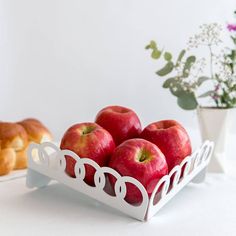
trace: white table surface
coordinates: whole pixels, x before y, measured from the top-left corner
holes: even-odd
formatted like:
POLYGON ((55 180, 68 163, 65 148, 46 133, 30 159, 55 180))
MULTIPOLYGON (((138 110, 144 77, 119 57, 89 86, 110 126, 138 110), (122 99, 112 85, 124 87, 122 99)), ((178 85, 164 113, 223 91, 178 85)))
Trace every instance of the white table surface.
MULTIPOLYGON (((21 236, 54 235, 58 236, 65 235, 104 235, 119 235, 123 236, 128 235, 142 236, 147 235, 159 235, 164 236, 168 235, 189 236, 232 236, 236 235, 236 182, 235 145, 229 145, 233 148, 228 156, 230 161, 233 172, 227 175, 221 174, 208 174, 205 182, 201 184, 189 184, 148 222, 140 222, 112 209, 60 184, 53 182, 47 187, 39 189, 28 189, 25 185, 24 172, 14 173, 6 178, 0 179, 0 236, 21 236)), ((197 144, 199 139, 196 138, 196 133, 191 133, 194 139, 194 143, 197 144)), ((231 142, 235 141, 235 137, 229 141, 231 142)))
POLYGON ((140 222, 101 204, 61 184, 55 182, 44 188, 31 190, 26 188, 25 183, 25 178, 22 178, 0 183, 0 235, 8 236, 13 235, 58 235, 137 235, 182 235, 200 236, 211 235, 218 236, 236 235, 236 177, 219 174, 208 174, 206 181, 200 185, 190 184, 184 189, 173 199, 155 216, 148 222, 140 222))

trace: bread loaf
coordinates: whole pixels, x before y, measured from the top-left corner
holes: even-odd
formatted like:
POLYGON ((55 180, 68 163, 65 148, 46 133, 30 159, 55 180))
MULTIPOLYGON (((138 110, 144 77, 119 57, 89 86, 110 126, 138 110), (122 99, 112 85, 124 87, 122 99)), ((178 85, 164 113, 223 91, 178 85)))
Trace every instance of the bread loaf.
POLYGON ((0 122, 0 175, 8 174, 11 170, 15 169, 23 169, 27 167, 27 151, 28 145, 32 142, 41 143, 45 141, 52 141, 52 136, 49 130, 39 121, 35 119, 31 118, 16 123, 6 122, 0 122))
POLYGON ((3 175, 5 175, 9 173, 14 169, 16 160, 16 154, 13 148, 7 148, 0 150, 0 176, 3 175))
POLYGON ((17 123, 21 125, 22 125, 26 131, 28 135, 28 139, 30 143, 31 142, 41 143, 45 141, 50 141, 52 140, 52 136, 49 130, 39 121, 35 119, 31 118, 27 119, 17 123))
POLYGON ((28 144, 28 136, 24 128, 20 125, 16 123, 6 122, 0 122, 0 135, 1 145, 1 149, 9 148, 13 148, 16 151, 20 151, 24 149, 28 144))

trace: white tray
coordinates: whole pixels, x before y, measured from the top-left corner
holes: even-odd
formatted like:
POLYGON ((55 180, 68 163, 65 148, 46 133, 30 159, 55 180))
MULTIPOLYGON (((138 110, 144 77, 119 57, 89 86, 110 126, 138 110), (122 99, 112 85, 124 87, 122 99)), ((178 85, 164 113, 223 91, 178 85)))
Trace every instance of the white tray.
POLYGON ((200 183, 204 181, 207 166, 209 162, 214 146, 213 142, 205 141, 203 145, 195 151, 192 155, 185 158, 180 165, 174 167, 170 173, 159 180, 150 198, 143 185, 137 180, 131 177, 121 175, 113 169, 108 167, 101 167, 91 159, 78 157, 74 152, 67 150, 60 150, 55 144, 48 142, 40 144, 32 143, 28 150, 28 169, 26 183, 29 188, 46 186, 52 179, 56 180, 105 204, 117 209, 130 216, 139 220, 144 221, 148 220, 153 216, 171 199, 186 185, 190 182, 200 183), (124 184, 130 182, 137 186, 142 194, 143 200, 141 204, 137 206, 131 205, 124 200, 126 193, 126 184, 124 184), (85 174, 85 169, 84 164, 88 164, 94 167, 96 170, 94 177, 95 187, 89 186, 83 181, 85 174), (64 170, 66 165, 65 156, 70 156, 76 160, 75 171, 76 178, 73 178, 67 175, 64 170), (107 181, 106 173, 114 175, 117 180, 115 186, 115 195, 108 194, 107 181))

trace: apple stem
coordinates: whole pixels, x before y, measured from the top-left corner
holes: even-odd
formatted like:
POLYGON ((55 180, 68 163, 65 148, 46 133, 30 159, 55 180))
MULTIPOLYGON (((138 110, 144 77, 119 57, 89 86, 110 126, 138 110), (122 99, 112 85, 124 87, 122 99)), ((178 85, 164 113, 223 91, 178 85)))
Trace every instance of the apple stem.
POLYGON ((86 127, 82 132, 83 135, 85 135, 90 133, 96 128, 92 126, 88 126, 90 127, 86 127))
POLYGON ((142 162, 146 161, 149 157, 148 153, 144 150, 141 150, 138 157, 139 162, 142 162))

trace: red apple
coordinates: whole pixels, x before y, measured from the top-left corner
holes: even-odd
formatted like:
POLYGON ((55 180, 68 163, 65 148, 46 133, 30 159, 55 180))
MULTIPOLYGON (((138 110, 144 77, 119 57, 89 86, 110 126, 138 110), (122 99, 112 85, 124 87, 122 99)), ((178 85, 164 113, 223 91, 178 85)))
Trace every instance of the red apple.
MULTIPOLYGON (((150 142, 143 139, 131 139, 124 142, 117 147, 114 152, 111 158, 108 166, 114 169, 122 176, 129 176, 133 177, 139 181, 144 187, 146 189, 149 196, 151 195, 159 179, 168 173, 168 167, 165 158, 163 154, 157 146, 150 142)), ((126 183, 127 188, 126 201, 130 203, 135 204, 141 203, 142 197, 141 193, 137 187, 130 183, 126 183)), ((116 180, 112 175, 109 175, 109 180, 114 189, 114 187, 116 180)))
POLYGON ((104 108, 100 111, 99 112, 96 117, 95 122, 107 130, 112 136, 117 146, 118 145, 128 139, 134 138, 138 137, 142 130, 141 128, 141 124, 139 119, 135 112, 128 108, 120 106, 109 106, 104 108))
MULTIPOLYGON (((64 135, 61 141, 61 146, 60 144, 61 149, 67 149, 72 151, 76 153, 79 157, 84 158, 84 157, 89 158, 97 162, 100 166, 104 166, 108 164, 109 159, 114 150, 115 146, 113 139, 109 132, 104 129, 96 123, 79 123, 81 124, 76 124, 69 128, 64 135)), ((89 165, 85 165, 86 171, 85 182, 90 185, 94 185, 94 177, 95 169, 89 165)), ((66 156, 66 171, 70 176, 75 177, 74 168, 76 161, 72 157, 66 156)))
POLYGON ((192 151, 190 139, 186 131, 181 124, 174 120, 162 120, 148 125, 141 133, 141 138, 145 139, 157 145, 163 153, 165 155, 168 166, 169 171, 175 166, 181 162, 186 156, 190 155, 192 151))

